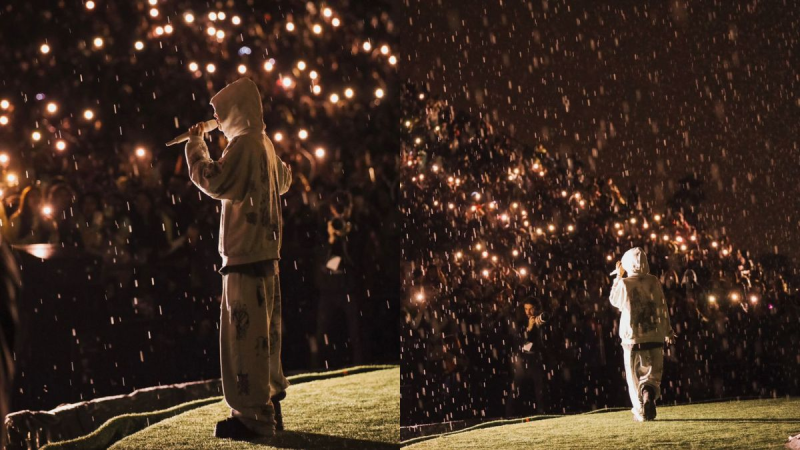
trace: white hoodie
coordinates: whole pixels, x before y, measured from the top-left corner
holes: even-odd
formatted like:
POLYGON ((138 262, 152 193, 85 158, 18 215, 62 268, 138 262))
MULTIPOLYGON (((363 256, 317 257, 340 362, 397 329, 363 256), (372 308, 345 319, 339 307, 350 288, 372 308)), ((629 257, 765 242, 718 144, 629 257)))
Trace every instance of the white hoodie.
POLYGON ((291 171, 276 154, 273 145, 264 132, 263 114, 260 94, 254 82, 246 77, 230 84, 217 93, 210 102, 219 117, 220 129, 225 135, 229 143, 218 162, 211 159, 206 145, 201 136, 191 136, 185 150, 191 181, 202 191, 211 197, 222 201, 222 207, 219 238, 219 251, 222 257, 223 267, 280 258, 282 231, 281 204, 279 196, 287 192, 291 182, 291 171))
POLYGON ((672 332, 668 310, 659 279, 649 273, 649 266, 646 254, 641 248, 637 247, 629 250, 624 254, 621 263, 628 276, 624 279, 618 276, 614 281, 610 295, 610 303, 621 311, 619 334, 623 344, 635 344, 652 342, 663 343, 667 336, 671 336, 672 332))

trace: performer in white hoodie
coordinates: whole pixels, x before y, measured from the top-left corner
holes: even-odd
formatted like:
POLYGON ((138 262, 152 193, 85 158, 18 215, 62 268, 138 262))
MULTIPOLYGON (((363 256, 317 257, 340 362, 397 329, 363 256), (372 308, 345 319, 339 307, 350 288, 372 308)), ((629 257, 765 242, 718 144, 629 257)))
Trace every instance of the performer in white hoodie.
POLYGON ((279 404, 289 384, 283 373, 280 358, 281 334, 281 302, 278 265, 281 245, 282 225, 280 196, 288 191, 291 181, 291 171, 276 154, 272 143, 266 135, 260 94, 254 82, 247 78, 242 78, 222 89, 211 100, 220 129, 229 142, 219 161, 212 161, 202 135, 202 124, 194 125, 185 151, 191 180, 203 192, 222 203, 219 243, 219 251, 222 257, 223 290, 221 308, 220 334, 221 372, 224 397, 231 410, 231 418, 218 423, 214 433, 218 437, 244 439, 259 436, 274 436, 276 428, 283 429, 279 404))
POLYGON ((636 247, 627 251, 620 262, 617 262, 616 278, 613 283, 610 295, 611 304, 621 311, 619 332, 624 352, 625 369, 634 420, 638 421, 653 420, 656 416, 655 400, 660 397, 660 386, 663 369, 663 343, 674 338, 668 310, 659 279, 649 273, 649 266, 646 254, 643 249, 636 247))

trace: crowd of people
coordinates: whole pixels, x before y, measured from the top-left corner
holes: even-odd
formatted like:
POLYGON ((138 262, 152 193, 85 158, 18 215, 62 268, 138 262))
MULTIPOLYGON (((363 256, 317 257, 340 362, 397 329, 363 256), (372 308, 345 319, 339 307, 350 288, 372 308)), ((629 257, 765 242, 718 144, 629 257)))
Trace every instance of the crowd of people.
POLYGON ((800 390, 800 361, 795 350, 800 342, 800 280, 787 259, 775 254, 759 257, 735 246, 735 237, 705 227, 689 206, 702 186, 690 177, 662 210, 641 199, 635 186, 626 188, 613 179, 593 175, 576 155, 551 154, 543 145, 530 146, 516 141, 484 120, 460 111, 411 84, 403 92, 400 207, 404 217, 402 310, 405 318, 401 338, 403 426, 457 420, 585 411, 629 404, 617 330, 619 314, 608 301, 615 263, 628 248, 641 247, 649 254, 650 272, 660 278, 678 338, 667 348, 662 390, 664 403, 742 396, 797 395, 800 390))
MULTIPOLYGON (((79 278, 66 279, 64 286, 47 285, 29 277, 21 307, 23 337, 17 352, 18 376, 13 407, 37 409, 151 385, 219 376, 217 328, 221 287, 217 246, 219 203, 200 193, 189 180, 182 146, 165 148, 162 143, 213 114, 207 100, 227 83, 245 75, 257 83, 263 97, 266 131, 282 159, 293 167, 294 184, 283 198, 284 229, 281 271, 284 301, 284 368, 289 372, 397 359, 396 319, 400 280, 396 200, 399 110, 395 88, 394 28, 385 2, 286 2, 241 8, 186 1, 164 3, 152 1, 124 3, 86 2, 83 9, 56 3, 46 8, 22 2, 0 16, 5 44, 0 50, 5 77, 20 83, 0 85, 0 219, 3 237, 23 255, 32 244, 50 244, 67 255, 38 270, 32 262, 28 273, 48 278, 48 270, 87 264, 79 278), (65 323, 64 316, 81 307, 77 323, 65 323), (68 343, 64 351, 49 353, 55 340, 68 343), (338 256, 341 262, 334 271, 327 263, 338 256), (47 326, 54 333, 37 332, 47 326)), ((222 133, 212 133, 209 147, 215 160, 226 145, 222 133)))

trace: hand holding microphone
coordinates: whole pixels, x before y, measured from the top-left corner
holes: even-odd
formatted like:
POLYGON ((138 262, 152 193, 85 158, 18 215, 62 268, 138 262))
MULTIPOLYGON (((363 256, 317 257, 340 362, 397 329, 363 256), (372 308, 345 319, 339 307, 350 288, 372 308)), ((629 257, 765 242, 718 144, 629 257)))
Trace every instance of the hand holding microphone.
POLYGON ((206 133, 217 129, 218 125, 217 120, 209 120, 204 122, 199 123, 191 127, 189 131, 180 135, 172 140, 166 143, 167 147, 173 145, 187 141, 191 135, 200 136, 204 133, 206 133))
POLYGON ((611 276, 618 275, 621 277, 625 277, 625 270, 622 266, 621 262, 617 261, 616 265, 616 269, 612 272, 610 274, 611 276))

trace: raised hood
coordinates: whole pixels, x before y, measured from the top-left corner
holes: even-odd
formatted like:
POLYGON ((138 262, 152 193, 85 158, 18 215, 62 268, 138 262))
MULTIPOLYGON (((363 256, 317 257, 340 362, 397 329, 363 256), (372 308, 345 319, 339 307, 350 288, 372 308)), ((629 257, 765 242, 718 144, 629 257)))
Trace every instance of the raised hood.
POLYGON ((649 274, 649 266, 646 253, 638 246, 627 251, 623 256, 621 262, 622 266, 629 275, 638 275, 649 274))
POLYGON ((265 128, 260 94, 255 83, 248 78, 242 78, 222 88, 209 102, 214 108, 220 123, 220 129, 229 141, 238 136, 253 133, 261 133, 265 128))

